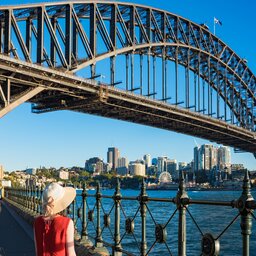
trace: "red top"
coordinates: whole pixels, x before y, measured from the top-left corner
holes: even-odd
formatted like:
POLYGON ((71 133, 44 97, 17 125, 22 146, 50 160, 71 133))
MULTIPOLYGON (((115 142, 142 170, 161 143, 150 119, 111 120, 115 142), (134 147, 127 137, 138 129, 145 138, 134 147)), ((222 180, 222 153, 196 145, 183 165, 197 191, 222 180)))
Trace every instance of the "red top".
POLYGON ((66 217, 62 216, 56 216, 54 219, 50 220, 45 220, 43 216, 40 216, 36 218, 34 223, 35 237, 37 249, 37 256, 65 256, 66 254, 66 232, 70 219, 66 217))

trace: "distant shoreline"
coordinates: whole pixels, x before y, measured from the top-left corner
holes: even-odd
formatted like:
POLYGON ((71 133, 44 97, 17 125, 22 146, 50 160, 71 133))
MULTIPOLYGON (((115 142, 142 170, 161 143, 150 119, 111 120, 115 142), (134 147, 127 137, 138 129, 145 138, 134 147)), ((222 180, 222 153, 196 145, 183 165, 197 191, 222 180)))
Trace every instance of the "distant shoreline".
MULTIPOLYGON (((196 188, 186 187, 186 191, 241 191, 243 190, 242 187, 226 188, 196 188)), ((166 190, 172 191, 176 191, 179 189, 177 188, 166 188, 162 187, 164 188, 147 188, 147 191, 159 191, 157 190, 161 191, 166 190)), ((251 191, 255 191, 256 189, 256 187, 252 187, 251 190, 251 191)))

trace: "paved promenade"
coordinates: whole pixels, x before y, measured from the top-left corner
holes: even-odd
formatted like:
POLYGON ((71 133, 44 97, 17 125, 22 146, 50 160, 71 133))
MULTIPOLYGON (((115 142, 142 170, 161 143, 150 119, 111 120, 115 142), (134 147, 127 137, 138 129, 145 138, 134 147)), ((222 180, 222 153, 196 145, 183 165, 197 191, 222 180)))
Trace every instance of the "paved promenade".
MULTIPOLYGON (((17 210, 16 206, 10 205, 7 199, 3 199, 5 200, 0 200, 0 256, 35 256, 33 229, 31 224, 34 217, 28 213, 23 212, 23 214, 19 215, 21 213, 18 209, 19 214, 15 211, 17 210)), ((102 249, 99 251, 91 245, 80 243, 82 244, 77 243, 75 247, 76 253, 77 256, 109 256, 108 250, 102 249)))
POLYGON ((11 209, 6 206, 4 202, 0 200, 0 256, 35 256, 33 237, 33 231, 31 226, 27 223, 11 209))

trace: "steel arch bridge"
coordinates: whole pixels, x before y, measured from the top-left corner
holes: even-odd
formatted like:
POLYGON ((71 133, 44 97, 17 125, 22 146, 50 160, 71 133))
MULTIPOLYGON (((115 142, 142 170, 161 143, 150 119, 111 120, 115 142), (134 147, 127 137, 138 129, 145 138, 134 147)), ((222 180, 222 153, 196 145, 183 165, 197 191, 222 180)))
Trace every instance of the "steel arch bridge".
POLYGON ((67 1, 63 2, 0 7, 0 117, 24 102, 32 102, 32 112, 37 113, 60 110, 70 110, 124 120, 174 131, 203 138, 249 152, 256 153, 255 112, 255 92, 256 78, 248 67, 245 59, 241 59, 232 49, 209 31, 207 27, 165 11, 135 4, 107 1, 67 1))

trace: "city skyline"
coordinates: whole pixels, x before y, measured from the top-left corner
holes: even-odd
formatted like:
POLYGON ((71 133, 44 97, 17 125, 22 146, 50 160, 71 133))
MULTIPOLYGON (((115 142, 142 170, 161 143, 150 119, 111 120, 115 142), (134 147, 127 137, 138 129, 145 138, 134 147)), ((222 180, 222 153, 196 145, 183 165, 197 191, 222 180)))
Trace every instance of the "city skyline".
MULTIPOLYGON (((29 167, 52 166, 56 167, 67 166, 83 166, 84 161, 96 155, 107 161, 106 151, 107 147, 118 147, 122 155, 126 152, 125 156, 129 159, 137 159, 145 154, 151 154, 151 156, 160 156, 167 155, 180 161, 190 162, 193 158, 193 149, 196 143, 200 145, 210 143, 208 141, 177 133, 131 123, 84 114, 65 111, 37 115, 30 113, 31 105, 24 104, 0 119, 0 124, 1 155, 0 162, 7 171, 29 167)), ((233 2, 233 13, 229 12, 230 4, 217 0, 213 4, 200 0, 191 1, 187 0, 181 1, 153 1, 139 0, 135 1, 125 1, 154 6, 174 13, 198 23, 206 23, 213 33, 213 16, 223 21, 221 27, 216 24, 216 34, 243 58, 247 59, 249 68, 256 74, 255 43, 256 35, 249 29, 255 22, 253 14, 256 7, 256 3, 248 0, 246 4, 239 0, 233 2), (239 14, 240 22, 237 22, 237 14, 239 14), (248 22, 249 26, 245 26, 248 22)), ((246 153, 234 154, 231 148, 232 163, 242 163, 248 170, 253 170, 256 162, 252 154, 246 153)), ((9 0, 2 4, 18 4, 18 0, 9 0)), ((44 2, 36 0, 32 3, 44 2)), ((22 1, 27 4, 32 1, 22 1)))
MULTIPOLYGON (((159 168, 159 162, 162 158, 165 161, 169 161, 173 162, 174 160, 177 165, 182 164, 190 165, 193 161, 197 166, 196 169, 202 169, 206 168, 207 170, 213 168, 213 166, 217 164, 217 159, 215 159, 216 163, 215 162, 211 168, 208 162, 209 167, 204 167, 204 164, 199 168, 197 161, 195 163, 195 157, 199 157, 195 155, 195 150, 200 151, 200 148, 210 147, 218 151, 219 150, 227 149, 229 153, 228 161, 231 165, 234 164, 243 164, 237 162, 233 163, 231 157, 230 147, 219 145, 221 146, 217 146, 212 144, 207 144, 197 145, 197 146, 193 147, 192 151, 193 151, 192 155, 193 155, 192 159, 188 161, 181 160, 177 160, 176 158, 166 154, 164 155, 152 155, 149 153, 143 153, 136 158, 130 159, 126 154, 121 152, 117 147, 108 147, 105 158, 101 156, 97 155, 91 156, 84 161, 83 165, 63 166, 49 166, 41 165, 40 167, 34 166, 28 166, 23 169, 32 169, 44 167, 49 168, 67 168, 78 167, 83 168, 88 160, 93 159, 101 159, 102 162, 108 164, 110 167, 110 169, 115 169, 119 167, 122 167, 131 163, 138 161, 144 161, 144 164, 149 167, 154 164, 155 159, 157 159, 157 165, 162 173, 164 168, 161 162, 159 168), (116 156, 114 156, 113 152, 116 152, 116 156), (113 165, 113 162, 117 163, 113 165), (125 165, 123 164, 125 161, 125 165)), ((22 168, 20 168, 10 171, 22 170, 22 168)), ((209 160, 199 160, 202 161, 211 161, 209 160)), ((3 165, 2 168, 6 171, 3 165)), ((255 169, 250 170, 255 172, 255 169)))

